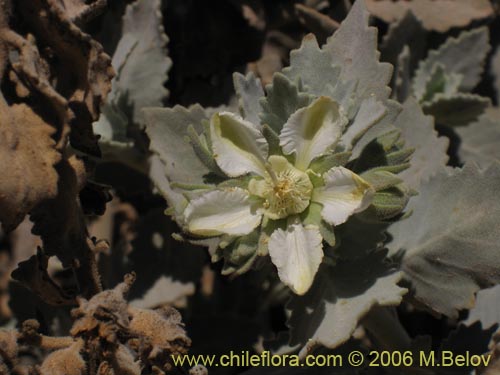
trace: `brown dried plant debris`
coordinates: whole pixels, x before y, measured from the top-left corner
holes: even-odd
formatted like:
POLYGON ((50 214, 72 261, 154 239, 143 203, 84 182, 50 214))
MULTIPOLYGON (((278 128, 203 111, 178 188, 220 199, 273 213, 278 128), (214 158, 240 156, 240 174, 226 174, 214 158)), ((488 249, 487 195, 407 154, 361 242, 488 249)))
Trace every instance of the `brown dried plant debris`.
POLYGON ((77 340, 67 348, 57 350, 48 355, 39 369, 40 375, 86 375, 86 364, 80 353, 82 351, 84 344, 83 340, 77 340))
POLYGON ((75 298, 67 293, 55 282, 51 278, 48 273, 48 257, 44 255, 42 249, 38 248, 37 254, 33 255, 27 260, 19 263, 18 268, 12 272, 12 278, 20 282, 26 287, 30 289, 47 303, 53 305, 71 305, 75 303, 75 298))
POLYGON ((201 365, 196 365, 189 370, 189 375, 208 375, 208 370, 205 366, 201 365))
POLYGON ((87 300, 82 298, 78 300, 79 306, 72 311, 74 323, 68 337, 50 337, 38 333, 39 323, 35 320, 29 320, 24 322, 20 331, 10 330, 0 330, 0 375, 2 370, 7 374, 18 366, 19 346, 36 347, 51 352, 40 365, 26 370, 29 374, 46 375, 135 375, 154 372, 162 375, 172 369, 171 355, 185 354, 191 343, 184 330, 180 315, 174 308, 156 311, 128 307, 125 297, 135 279, 135 274, 127 274, 123 282, 113 289, 104 291, 87 300))
POLYGON ((170 361, 170 355, 181 355, 187 353, 187 349, 191 343, 190 339, 186 335, 183 326, 181 316, 177 310, 172 307, 164 307, 154 310, 143 309, 130 307, 128 312, 132 315, 129 328, 132 335, 139 338, 131 340, 135 348, 140 348, 141 358, 143 362, 149 362, 159 369, 167 371, 172 370, 172 364, 170 361))
POLYGON ((5 177, 0 180, 0 220, 6 230, 14 229, 23 219, 25 215, 29 212, 41 201, 55 197, 57 193, 57 183, 58 177, 54 165, 60 160, 61 156, 55 149, 55 143, 52 137, 55 130, 25 104, 7 105, 0 93, 0 161, 0 175, 5 177))
POLYGON ((327 7, 327 3, 322 2, 308 1, 304 4, 300 2, 290 2, 270 6, 258 0, 248 0, 241 3, 233 1, 236 7, 240 7, 243 16, 251 26, 265 33, 261 51, 261 57, 256 61, 247 64, 247 68, 262 80, 263 86, 271 83, 274 73, 279 72, 287 64, 290 51, 299 47, 303 36, 310 32, 314 33, 318 40, 322 43, 341 25, 327 14, 320 13, 320 9, 327 7))
POLYGON ((70 20, 76 24, 86 23, 99 14, 104 10, 107 4, 107 0, 94 0, 90 1, 80 0, 59 0, 60 5, 64 10, 67 16, 70 20))
POLYGON ((1 0, 0 5, 0 82, 2 86, 0 97, 0 155, 2 175, 11 177, 0 182, 0 220, 6 230, 14 229, 28 212, 34 224, 33 233, 42 237, 43 256, 36 256, 23 263, 16 273, 16 278, 52 304, 69 304, 75 298, 64 294, 47 275, 45 256, 57 256, 65 267, 73 267, 80 293, 88 298, 102 290, 93 249, 99 245, 88 237, 85 217, 79 197, 92 171, 90 164, 86 159, 76 157, 68 148, 68 141, 74 149, 99 156, 97 137, 93 134, 92 123, 99 117, 100 107, 111 88, 111 80, 114 74, 109 56, 104 53, 101 45, 80 29, 79 25, 103 9, 106 1, 52 0, 1 0))
POLYGON ((445 32, 454 27, 463 27, 468 25, 473 21, 483 19, 494 15, 494 9, 490 0, 385 0, 366 0, 366 4, 370 12, 374 15, 389 23, 403 18, 408 11, 413 12, 416 17, 422 22, 425 29, 441 32, 445 32))
POLYGON ((295 5, 295 9, 301 23, 305 25, 307 29, 314 33, 320 41, 324 41, 337 30, 340 25, 337 21, 313 8, 303 4, 297 3, 295 5))
MULTIPOLYGON (((0 330, 0 362, 8 366, 12 366, 16 359, 18 355, 18 348, 17 339, 18 335, 16 330, 0 330)), ((0 364, 0 374, 2 369, 0 364)))
POLYGON ((36 96, 52 106, 52 124, 58 128, 63 140, 58 146, 64 147, 64 137, 69 131, 72 146, 88 153, 99 154, 95 136, 92 131, 92 122, 98 118, 100 107, 111 88, 111 80, 114 74, 109 56, 104 53, 102 46, 79 28, 72 20, 79 19, 91 9, 102 9, 104 3, 100 1, 85 5, 78 1, 42 0, 18 0, 12 5, 18 24, 29 25, 27 30, 14 30, 4 27, 0 32, 0 38, 7 46, 9 50, 17 52, 18 60, 9 62, 15 74, 18 93, 29 92, 31 96, 36 96), (18 89, 20 84, 25 86, 25 90, 18 89))
POLYGON ((58 190, 66 188, 58 180, 58 172, 55 167, 65 155, 65 149, 69 139, 72 147, 93 155, 100 155, 96 137, 93 133, 92 124, 99 116, 100 107, 111 88, 111 80, 114 74, 109 56, 104 53, 102 46, 79 28, 74 22, 89 19, 103 9, 107 1, 59 0, 1 0, 0 5, 0 82, 2 86, 0 97, 0 158, 2 162, 0 169, 2 175, 11 177, 0 182, 0 221, 8 232, 16 227, 27 213, 32 211, 39 203, 55 198, 58 190))
POLYGON ((128 311, 128 305, 125 296, 128 292, 135 279, 135 274, 130 274, 125 276, 124 282, 119 284, 113 289, 104 291, 96 295, 89 300, 82 298, 79 299, 79 307, 72 310, 72 316, 75 320, 70 332, 73 337, 97 337, 107 344, 115 344, 126 339, 129 335, 129 325, 130 315, 128 311))
POLYGON ((263 44, 261 58, 258 60, 247 65, 249 71, 252 71, 256 76, 260 78, 264 86, 271 83, 274 73, 280 71, 283 67, 283 62, 287 55, 288 49, 282 45, 279 41, 277 42, 273 36, 282 34, 278 32, 274 32, 267 36, 266 40, 263 44))
POLYGON ((42 240, 44 253, 48 256, 57 256, 65 268, 73 268, 75 272, 80 294, 88 298, 102 290, 98 273, 94 249, 98 242, 88 237, 85 217, 79 201, 78 195, 85 183, 88 172, 82 159, 74 155, 63 160, 56 167, 58 174, 58 193, 56 197, 42 202, 31 212, 30 218, 34 222, 33 233, 40 236, 42 240))

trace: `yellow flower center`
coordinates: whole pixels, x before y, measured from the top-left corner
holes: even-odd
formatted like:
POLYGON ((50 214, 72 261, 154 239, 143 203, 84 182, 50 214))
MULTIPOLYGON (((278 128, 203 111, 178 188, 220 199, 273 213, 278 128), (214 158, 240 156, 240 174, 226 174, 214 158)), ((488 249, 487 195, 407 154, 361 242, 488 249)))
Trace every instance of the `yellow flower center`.
POLYGON ((265 210, 265 215, 274 220, 284 218, 291 215, 303 212, 309 205, 312 193, 313 186, 307 174, 299 170, 292 165, 283 157, 274 155, 269 158, 270 174, 263 179, 254 178, 249 182, 249 192, 264 199, 263 206, 265 210))

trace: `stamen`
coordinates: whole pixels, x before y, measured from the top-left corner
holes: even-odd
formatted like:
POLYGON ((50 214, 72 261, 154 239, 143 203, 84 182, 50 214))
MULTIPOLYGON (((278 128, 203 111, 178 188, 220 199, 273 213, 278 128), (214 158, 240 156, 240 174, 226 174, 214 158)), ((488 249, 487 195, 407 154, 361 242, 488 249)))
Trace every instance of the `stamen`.
POLYGON ((261 188, 257 194, 264 198, 263 208, 265 208, 267 216, 273 219, 279 219, 302 212, 306 209, 309 204, 312 192, 312 184, 308 176, 303 172, 296 169, 290 164, 288 168, 284 169, 277 173, 273 170, 269 163, 269 178, 260 183, 261 188))

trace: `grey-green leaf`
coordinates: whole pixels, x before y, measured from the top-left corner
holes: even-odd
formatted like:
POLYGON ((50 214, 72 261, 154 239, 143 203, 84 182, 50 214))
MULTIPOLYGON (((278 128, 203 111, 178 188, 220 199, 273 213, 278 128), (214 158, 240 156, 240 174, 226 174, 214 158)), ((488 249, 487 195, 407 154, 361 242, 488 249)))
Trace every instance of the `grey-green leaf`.
POLYGON ((165 198, 169 206, 169 210, 175 215, 175 219, 180 226, 183 226, 182 214, 188 203, 188 202, 184 195, 180 192, 175 190, 170 186, 170 182, 166 174, 167 171, 165 162, 160 157, 157 153, 151 156, 149 163, 150 163, 149 176, 158 192, 165 198))
POLYGON ((500 233, 500 202, 497 198, 500 181, 500 167, 497 163, 485 170, 480 170, 476 166, 467 165, 462 169, 443 168, 441 172, 420 187, 420 194, 410 200, 408 209, 414 211, 410 217, 392 225, 388 230, 394 239, 388 245, 393 255, 402 252, 401 268, 405 273, 405 278, 411 283, 417 300, 434 311, 455 318, 459 310, 472 308, 474 301, 474 295, 478 290, 500 283, 500 245, 498 240, 500 233))
POLYGON ((476 296, 476 304, 470 311, 466 323, 470 325, 478 321, 480 321, 483 328, 488 328, 496 324, 500 324, 500 285, 495 286, 495 287, 479 291, 476 296))
POLYGON ((394 126, 394 122, 395 122, 403 107, 397 102, 389 99, 385 103, 386 111, 386 115, 384 116, 378 121, 373 125, 369 127, 366 131, 362 132, 362 136, 356 141, 352 150, 352 159, 359 157, 365 147, 371 142, 377 138, 385 134, 392 132, 397 129, 394 126))
MULTIPOLYGON (((160 8, 162 0, 139 0, 132 4, 128 5, 123 19, 122 36, 117 45, 112 61, 117 74, 112 83, 112 89, 103 107, 99 120, 93 124, 95 133, 101 136, 100 142, 103 149, 104 160, 117 159, 124 150, 136 159, 141 156, 140 152, 133 150, 134 138, 131 129, 141 124, 142 120, 141 108, 152 106, 161 106, 169 93, 163 86, 167 79, 167 73, 171 66, 171 62, 167 55, 166 46, 168 39, 163 30, 163 20, 160 8)), ((122 156, 121 161, 131 165, 138 162, 122 156)))
POLYGON ((463 75, 452 73, 448 74, 442 64, 438 63, 434 65, 433 71, 426 85, 426 89, 422 98, 417 97, 418 100, 426 104, 430 103, 435 100, 438 95, 442 98, 449 98, 458 93, 460 85, 463 79, 463 75))
POLYGON ((260 81, 251 71, 246 77, 239 73, 233 73, 233 80, 235 89, 239 102, 239 107, 242 117, 256 126, 260 125, 259 113, 262 111, 260 103, 260 99, 265 95, 260 81))
POLYGON ((461 160, 465 162, 475 162, 484 167, 494 162, 500 162, 500 116, 494 117, 487 114, 482 116, 478 121, 469 125, 470 126, 456 128, 455 131, 460 135, 461 141, 458 152, 461 160))
POLYGON ((447 74, 453 73, 462 75, 463 79, 460 86, 460 90, 465 91, 469 91, 473 89, 479 81, 484 68, 484 61, 490 49, 488 28, 483 27, 468 31, 464 31, 456 38, 450 38, 436 50, 431 51, 426 59, 420 63, 419 67, 415 75, 413 85, 414 93, 417 98, 423 97, 428 82, 436 64, 440 63, 444 67, 447 74))
POLYGON ((260 116, 263 124, 267 124, 275 133, 279 134, 283 126, 291 115, 297 110, 310 104, 313 97, 306 93, 300 92, 297 86, 284 75, 280 73, 276 73, 273 77, 273 83, 266 86, 267 96, 261 99, 260 102, 263 110, 260 116))
POLYGON ((491 64, 491 70, 492 74, 495 78, 495 86, 497 98, 497 103, 500 103, 500 46, 496 51, 492 59, 491 64))
POLYGON ((389 83, 392 75, 392 66, 387 63, 381 63, 379 60, 379 53, 377 50, 377 29, 369 26, 369 14, 366 8, 365 0, 357 0, 353 5, 348 15, 334 34, 327 42, 323 49, 331 54, 333 65, 342 67, 341 76, 344 81, 353 81, 357 82, 356 94, 357 98, 366 98, 373 96, 383 102, 389 97, 390 93, 389 83))
POLYGON ((150 149, 160 157, 165 164, 167 177, 170 181, 191 184, 204 184, 203 176, 209 172, 208 168, 199 160, 187 138, 188 125, 192 125, 195 131, 199 134, 203 131, 202 121, 205 119, 205 112, 200 105, 196 105, 189 108, 178 106, 171 108, 148 108, 144 110, 144 115, 146 127, 146 132, 151 141, 150 149))
POLYGON ((352 124, 350 124, 345 132, 342 136, 341 141, 348 149, 352 148, 361 137, 374 125, 384 117, 387 111, 386 107, 379 101, 373 97, 361 101, 362 102, 352 124))
POLYGON ((136 39, 137 43, 127 56, 116 77, 116 90, 127 97, 131 107, 133 121, 140 124, 142 120, 141 109, 145 107, 161 106, 168 93, 164 85, 167 79, 167 73, 171 66, 171 61, 167 56, 166 46, 169 41, 163 30, 163 19, 161 11, 161 0, 140 0, 128 6, 123 21, 123 36, 117 47, 115 54, 120 53, 120 49, 129 45, 126 41, 131 37, 136 39))
POLYGON ((322 265, 310 290, 302 297, 295 296, 287 307, 291 312, 289 322, 291 338, 290 345, 302 344, 302 348, 299 355, 303 357, 319 344, 332 349, 337 347, 348 340, 358 325, 359 321, 375 306, 391 306, 399 304, 407 290, 397 285, 402 276, 400 272, 392 272, 383 261, 384 252, 370 254, 362 258, 337 263, 334 267, 322 265))
POLYGON ((393 98, 403 103, 411 94, 411 68, 410 64, 411 54, 410 50, 408 46, 404 46, 400 54, 398 55, 397 60, 395 67, 396 71, 394 77, 394 87, 393 98))
POLYGON ((435 118, 436 123, 451 126, 464 126, 477 120, 491 104, 489 98, 484 97, 474 94, 457 93, 449 97, 439 94, 434 97, 432 102, 423 104, 424 113, 431 115, 435 118))
POLYGON ((300 81, 306 91, 317 96, 330 95, 333 87, 338 83, 341 68, 333 65, 332 58, 329 53, 319 48, 316 38, 313 34, 308 34, 303 40, 301 47, 297 50, 292 51, 290 55, 290 67, 284 69, 283 73, 293 81, 300 81))
POLYGON ((130 305, 140 308, 147 308, 151 309, 168 304, 173 304, 180 301, 187 301, 187 297, 193 295, 195 291, 195 286, 193 282, 182 282, 174 279, 170 276, 161 275, 154 283, 144 294, 142 298, 138 298, 130 301, 130 305))
POLYGON ((438 137, 437 133, 434 129, 434 122, 432 117, 424 115, 419 105, 414 99, 410 98, 404 103, 403 110, 396 120, 395 125, 402 133, 402 137, 405 142, 405 147, 416 149, 410 160, 410 168, 397 175, 402 178, 407 186, 418 190, 419 185, 444 167, 448 160, 447 150, 448 146, 448 139, 444 137, 438 137))
POLYGON ((94 132, 100 136, 100 142, 107 145, 112 144, 118 147, 129 147, 133 141, 132 139, 128 137, 127 131, 129 120, 125 113, 121 110, 120 105, 116 103, 112 100, 113 92, 110 93, 111 101, 106 102, 102 107, 101 114, 98 121, 93 124, 94 132))
POLYGON ((403 181, 399 177, 387 171, 379 170, 369 170, 369 171, 362 173, 361 177, 366 181, 377 191, 386 189, 392 187, 401 183, 403 181))
POLYGON ((384 36, 380 47, 382 59, 394 65, 396 65, 400 55, 406 46, 411 52, 411 64, 409 60, 409 65, 412 70, 416 67, 416 63, 421 59, 426 47, 426 33, 421 23, 412 12, 406 12, 406 14, 401 18, 389 24, 389 28, 387 32, 384 36))

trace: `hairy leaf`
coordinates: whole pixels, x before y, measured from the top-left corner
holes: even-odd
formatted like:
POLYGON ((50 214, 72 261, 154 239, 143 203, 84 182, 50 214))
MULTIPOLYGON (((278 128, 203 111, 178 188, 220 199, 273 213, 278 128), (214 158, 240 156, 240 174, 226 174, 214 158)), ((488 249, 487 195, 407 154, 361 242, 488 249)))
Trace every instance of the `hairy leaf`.
POLYGON ((442 98, 448 98, 456 94, 463 79, 462 75, 453 73, 447 74, 442 64, 438 63, 434 65, 432 73, 427 82, 425 91, 422 97, 416 98, 420 101, 427 104, 433 101, 439 96, 442 98))
POLYGON ((395 126, 402 131, 402 136, 406 146, 416 149, 410 160, 410 168, 397 175, 402 178, 409 187, 417 189, 421 183, 427 180, 445 166, 448 160, 447 150, 448 144, 448 139, 444 137, 438 137, 437 133, 434 129, 434 122, 432 118, 423 114, 422 110, 418 104, 414 99, 410 98, 403 106, 403 110, 396 120, 395 126))
POLYGON ((193 282, 185 283, 171 279, 173 278, 161 275, 155 282, 151 288, 147 290, 141 298, 132 300, 130 304, 135 307, 144 308, 154 308, 168 304, 180 304, 184 305, 186 303, 185 299, 194 293, 195 289, 193 282))
POLYGON ((161 0, 140 0, 128 6, 123 21, 123 36, 117 47, 116 55, 123 48, 127 52, 132 38, 136 41, 122 65, 118 67, 118 73, 116 79, 116 91, 126 95, 131 106, 133 120, 139 124, 142 118, 141 109, 145 107, 161 106, 168 93, 164 86, 172 61, 166 55, 166 46, 168 39, 164 32, 161 10, 161 0))
POLYGON ((153 154, 149 160, 150 167, 149 170, 149 177, 154 185, 155 191, 163 195, 171 208, 173 209, 176 216, 182 215, 183 210, 185 209, 188 203, 187 199, 179 192, 175 191, 170 185, 171 183, 167 177, 165 164, 158 154, 153 154))
POLYGON ((341 140, 343 144, 349 148, 356 144, 360 137, 385 116, 387 110, 385 106, 374 98, 368 98, 362 102, 354 120, 342 136, 341 140))
POLYGON ((497 104, 500 103, 500 48, 497 48, 491 63, 491 70, 492 74, 495 78, 495 84, 497 104))
POLYGON ((436 64, 441 64, 448 75, 452 73, 462 75, 463 79, 458 89, 464 91, 471 91, 477 84, 484 69, 484 60, 490 49, 489 40, 489 33, 487 27, 482 27, 469 31, 464 31, 456 38, 450 38, 442 45, 438 49, 430 51, 428 57, 420 63, 419 67, 415 75, 413 85, 414 93, 417 98, 422 98, 426 90, 427 84, 434 71, 436 64))
POLYGON ((163 20, 160 7, 161 0, 139 0, 127 7, 125 15, 123 19, 122 36, 116 48, 112 62, 117 71, 117 75, 112 82, 112 90, 106 103, 103 107, 101 116, 94 126, 95 132, 101 136, 101 141, 104 157, 108 159, 119 159, 133 165, 138 163, 139 156, 125 149, 132 147, 137 125, 143 121, 142 108, 161 106, 169 93, 164 86, 171 63, 170 59, 166 56, 166 46, 168 39, 163 30, 163 20))
POLYGON ((202 132, 202 126, 201 122, 205 119, 205 112, 200 106, 196 105, 188 109, 178 106, 171 108, 149 108, 144 110, 146 127, 146 131, 151 141, 151 147, 152 151, 159 155, 162 160, 165 164, 167 174, 173 181, 192 184, 199 184, 203 183, 203 177, 208 171, 195 154, 191 145, 185 138, 187 134, 188 126, 192 125, 198 134, 202 132))
POLYGON ((494 162, 500 162, 500 116, 495 119, 491 116, 483 115, 479 120, 465 127, 459 127, 454 130, 460 135, 461 141, 459 151, 459 155, 462 161, 467 162, 475 162, 482 166, 486 166, 494 162))
POLYGON ((369 27, 369 14, 366 8, 365 0, 357 0, 352 7, 348 15, 339 28, 332 37, 328 39, 327 44, 324 46, 324 50, 332 54, 333 65, 341 67, 341 76, 344 81, 352 81, 357 82, 356 92, 356 96, 363 99, 372 96, 383 102, 390 96, 390 88, 387 86, 390 81, 392 73, 392 66, 387 63, 380 63, 377 48, 377 29, 373 27, 369 27))
POLYGON ((498 200, 491 198, 496 196, 500 180, 500 165, 494 165, 483 171, 472 165, 467 165, 462 169, 451 170, 445 169, 419 188, 420 194, 410 200, 409 209, 414 211, 410 217, 392 225, 389 230, 394 240, 388 245, 393 254, 402 252, 401 268, 405 273, 405 278, 410 281, 415 291, 415 298, 426 306, 439 313, 455 318, 459 310, 473 307, 474 301, 474 294, 480 289, 488 287, 500 282, 500 264, 498 238, 500 231, 500 205, 498 200))
MULTIPOLYGON (((388 133, 396 130, 394 123, 396 119, 402 110, 402 106, 397 102, 393 100, 388 100, 384 103, 387 111, 385 116, 378 121, 363 132, 361 132, 361 137, 356 141, 354 146, 352 150, 352 159, 359 157, 362 152, 367 145, 378 137, 388 133)), ((375 115, 375 111, 372 115, 375 115)))
POLYGON ((463 126, 477 120, 491 104, 489 98, 473 94, 466 94, 458 93, 448 97, 440 94, 436 95, 430 103, 424 103, 423 108, 425 113, 431 115, 435 118, 436 123, 452 126, 463 126))
POLYGON ((178 106, 171 108, 149 108, 144 110, 146 131, 151 141, 150 149, 159 156, 160 160, 156 159, 150 174, 152 179, 164 195, 170 206, 180 210, 184 208, 185 198, 179 193, 174 191, 170 184, 174 182, 188 184, 200 184, 204 183, 203 176, 209 172, 208 168, 200 161, 188 140, 186 139, 188 128, 190 124, 199 135, 202 131, 202 120, 206 119, 204 110, 200 106, 196 105, 188 109, 178 106))
POLYGON ((487 289, 480 290, 477 294, 474 307, 470 310, 469 315, 465 323, 472 324, 479 321, 483 328, 488 328, 496 324, 500 324, 500 285, 487 289))
POLYGON ((399 55, 396 62, 395 66, 396 72, 394 78, 394 88, 393 97, 400 102, 404 102, 411 94, 412 89, 411 86, 411 68, 410 64, 411 54, 409 47, 405 46, 399 55))
POLYGON ((394 65, 396 65, 398 58, 406 45, 411 51, 411 65, 412 71, 416 66, 418 60, 422 58, 425 52, 426 42, 426 33, 420 21, 416 18, 412 12, 407 12, 404 17, 389 25, 389 28, 383 39, 380 47, 382 59, 394 65))
POLYGON ((309 34, 304 38, 300 48, 291 52, 290 57, 290 66, 282 71, 284 74, 294 81, 300 81, 306 91, 318 96, 325 95, 329 95, 340 77, 340 68, 333 65, 333 60, 330 54, 319 47, 316 38, 313 34, 309 34))
POLYGON ((239 106, 240 112, 243 118, 255 125, 259 125, 260 123, 259 115, 261 111, 260 99, 265 96, 260 80, 255 77, 253 73, 249 73, 246 77, 239 73, 234 73, 233 78, 234 86, 239 99, 239 106))
POLYGON ((320 344, 332 349, 338 347, 349 339, 360 321, 369 311, 373 306, 385 306, 398 305, 407 290, 396 285, 403 276, 398 272, 393 272, 384 262, 384 252, 376 252, 357 259, 340 262, 333 267, 323 265, 317 275, 314 283, 310 290, 303 297, 294 297, 286 307, 292 311, 288 323, 291 330, 290 346, 301 344, 302 348, 299 355, 303 357, 320 344))
POLYGON ((261 99, 261 103, 263 111, 260 116, 263 123, 269 125, 272 130, 279 134, 283 126, 291 115, 297 110, 310 104, 312 100, 312 96, 299 91, 298 87, 283 74, 278 73, 274 75, 272 84, 266 86, 267 96, 261 99))

